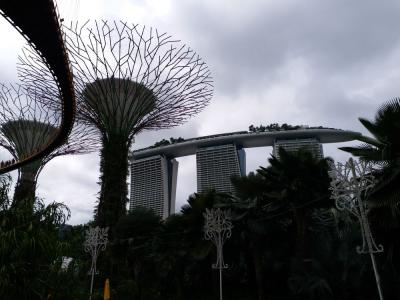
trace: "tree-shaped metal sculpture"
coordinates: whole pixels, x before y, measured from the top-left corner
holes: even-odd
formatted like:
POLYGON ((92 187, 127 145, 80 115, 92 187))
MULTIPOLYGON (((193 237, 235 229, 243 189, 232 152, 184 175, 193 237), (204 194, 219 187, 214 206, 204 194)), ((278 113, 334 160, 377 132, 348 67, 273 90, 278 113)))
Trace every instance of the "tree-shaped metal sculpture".
POLYGON ((373 169, 370 163, 362 161, 358 162, 350 158, 345 164, 337 163, 336 165, 332 164, 331 170, 329 173, 332 179, 330 188, 332 192, 331 198, 335 200, 336 206, 339 210, 345 210, 351 213, 357 217, 359 221, 363 240, 362 245, 357 247, 357 253, 362 254, 369 253, 370 255, 375 276, 378 291, 380 299, 383 300, 383 295, 381 287, 379 274, 377 268, 374 253, 383 252, 383 246, 375 243, 368 220, 368 213, 369 209, 367 205, 367 199, 371 190, 375 184, 375 179, 373 175, 373 169))
MULTIPOLYGON (((100 168, 100 180, 101 188, 96 219, 100 226, 112 226, 125 211, 127 195, 128 152, 134 135, 144 130, 167 128, 181 124, 200 111, 208 104, 213 92, 212 81, 207 66, 194 51, 164 33, 160 33, 156 30, 122 22, 112 22, 103 21, 92 24, 86 23, 81 26, 76 23, 64 28, 74 74, 77 96, 77 121, 92 125, 100 131, 102 144, 100 168)), ((37 64, 37 60, 28 55, 20 68, 22 79, 28 84, 34 84, 38 79, 50 77, 44 68, 37 64)), ((49 89, 43 86, 44 96, 49 95, 49 89)), ((53 103, 50 98, 46 103, 53 103)))
POLYGON ((86 238, 84 244, 84 248, 85 252, 88 252, 91 256, 91 267, 88 273, 91 277, 90 291, 90 295, 89 299, 93 298, 92 297, 94 275, 98 273, 97 268, 97 259, 100 252, 105 250, 108 240, 108 228, 90 227, 86 232, 86 238))
POLYGON ((206 212, 204 214, 205 221, 204 230, 204 236, 206 240, 210 240, 216 246, 217 252, 217 258, 216 263, 212 265, 212 268, 219 269, 220 300, 224 299, 223 298, 222 279, 222 270, 228 268, 228 265, 224 263, 223 254, 223 246, 225 242, 231 235, 231 231, 233 226, 230 220, 230 211, 224 210, 219 208, 215 209, 206 209, 206 212))
MULTIPOLYGON (((35 89, 27 89, 19 85, 0 85, 0 145, 9 151, 14 160, 20 160, 33 153, 41 150, 55 135, 59 125, 60 119, 58 112, 43 106, 38 98, 39 95, 35 89)), ((90 128, 76 125, 73 129, 72 133, 67 143, 51 153, 42 159, 39 159, 20 168, 14 194, 14 205, 23 200, 34 200, 36 187, 37 178, 46 163, 57 156, 69 154, 76 154, 87 153, 99 149, 99 145, 96 142, 95 134, 90 128)))
POLYGON ((28 41, 29 45, 37 51, 37 55, 41 57, 51 72, 52 76, 51 80, 56 80, 61 97, 62 109, 60 113, 61 118, 59 126, 54 138, 45 145, 43 145, 39 151, 28 156, 21 160, 14 160, 5 165, 0 166, 0 174, 12 171, 34 161, 36 159, 41 159, 50 154, 65 143, 73 127, 75 111, 75 96, 73 84, 73 79, 61 28, 62 19, 59 18, 57 7, 53 0, 46 0, 33 2, 21 1, 0 1, 0 14, 28 41))

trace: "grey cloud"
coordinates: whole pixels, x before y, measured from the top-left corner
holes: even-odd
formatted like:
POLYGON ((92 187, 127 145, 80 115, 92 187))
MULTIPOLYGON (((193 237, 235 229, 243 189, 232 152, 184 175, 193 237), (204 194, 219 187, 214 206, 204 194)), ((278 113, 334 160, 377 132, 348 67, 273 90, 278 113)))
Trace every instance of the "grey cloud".
POLYGON ((287 1, 276 10, 270 2, 230 2, 237 7, 231 10, 214 10, 215 6, 206 4, 210 2, 185 1, 176 3, 175 12, 179 26, 184 28, 185 35, 196 40, 196 50, 207 57, 207 61, 214 71, 217 87, 232 95, 242 88, 259 88, 267 82, 287 59, 302 56, 313 68, 326 70, 323 75, 327 78, 363 64, 378 63, 398 45, 400 34, 396 28, 399 15, 399 5, 397 1, 385 2, 385 6, 372 1, 355 1, 350 3, 346 1, 311 1, 305 2, 287 1), (257 11, 247 15, 245 13, 253 4, 257 11), (236 19, 224 14, 232 10, 236 12, 236 19))
POLYGON ((99 168, 98 164, 99 158, 97 154, 86 154, 86 155, 58 157, 47 164, 40 175, 38 181, 38 195, 45 198, 47 203, 55 201, 66 204, 72 210, 72 217, 69 222, 73 224, 77 224, 85 222, 92 218, 93 211, 97 197, 97 193, 99 189, 98 183, 99 172, 99 168))
POLYGON ((318 126, 318 125, 345 129, 355 129, 359 130, 363 127, 359 126, 358 117, 359 117, 367 112, 373 111, 377 106, 376 99, 360 97, 348 97, 342 90, 338 89, 333 85, 317 85, 320 83, 316 82, 317 86, 313 89, 309 88, 305 90, 301 90, 296 97, 295 103, 301 110, 301 116, 303 123, 318 126))

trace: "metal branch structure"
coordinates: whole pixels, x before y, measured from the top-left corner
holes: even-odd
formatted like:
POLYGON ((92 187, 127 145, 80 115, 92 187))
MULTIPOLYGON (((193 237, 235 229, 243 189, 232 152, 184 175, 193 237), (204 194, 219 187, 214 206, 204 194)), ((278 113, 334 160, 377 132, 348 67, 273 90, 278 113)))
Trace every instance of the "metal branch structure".
MULTIPOLYGON (((38 98, 39 96, 36 89, 26 88, 20 85, 0 85, 0 146, 4 147, 12 156, 14 161, 24 160, 27 157, 42 150, 55 136, 60 125, 61 118, 58 112, 43 106, 38 98)), ((68 142, 42 158, 20 167, 14 195, 14 205, 25 199, 34 200, 36 187, 37 178, 46 163, 55 157, 68 154, 80 154, 85 153, 99 149, 98 143, 96 144, 97 139, 93 130, 84 126, 78 125, 73 128, 72 134, 69 137, 68 142)), ((8 162, 1 162, 0 165, 3 166, 8 162)))
POLYGON ((63 29, 66 31, 66 44, 69 49, 79 97, 78 101, 80 117, 94 124, 106 134, 110 129, 118 130, 119 134, 130 137, 144 129, 160 129, 182 124, 187 118, 196 114, 208 104, 213 91, 209 68, 193 50, 173 39, 165 33, 160 33, 155 29, 123 22, 113 22, 101 21, 89 26, 88 22, 81 26, 77 23, 73 23, 63 29), (114 124, 108 124, 110 117, 114 117, 114 124), (125 117, 134 119, 127 123, 125 117), (93 101, 94 96, 98 101, 93 101))
MULTIPOLYGON (((74 75, 77 98, 77 118, 79 122, 91 125, 99 130, 102 146, 100 168, 100 180, 101 188, 96 220, 100 226, 112 226, 126 210, 127 192, 126 180, 128 171, 128 152, 134 136, 144 130, 152 130, 172 127, 183 123, 190 117, 198 113, 208 104, 213 92, 212 79, 208 67, 193 50, 165 33, 161 33, 155 29, 124 22, 100 22, 73 23, 64 27, 66 44, 68 48, 74 75)), ((22 80, 29 85, 34 85, 37 81, 42 82, 49 75, 33 56, 29 54, 21 61, 20 72, 22 80)), ((54 102, 51 94, 54 89, 43 88, 43 102, 51 107, 54 102)))
POLYGON ((223 246, 226 240, 231 237, 231 231, 233 226, 230 220, 231 219, 229 210, 223 210, 219 208, 215 209, 206 209, 206 212, 203 214, 205 219, 204 232, 204 238, 211 241, 216 246, 217 252, 217 258, 216 263, 212 265, 212 268, 219 269, 220 300, 224 299, 223 298, 222 277, 222 270, 228 268, 228 265, 224 263, 223 254, 223 246))
POLYGON ((102 228, 98 227, 90 227, 86 232, 86 238, 84 244, 84 248, 85 252, 88 252, 91 256, 91 267, 88 273, 91 277, 90 291, 90 295, 89 299, 93 298, 92 297, 93 287, 94 275, 98 273, 97 268, 97 259, 100 252, 105 250, 108 240, 108 228, 102 228))
POLYGON ((335 200, 336 206, 339 210, 351 212, 359 220, 362 236, 362 246, 357 246, 357 252, 360 254, 370 254, 379 295, 380 299, 383 300, 383 296, 379 274, 377 268, 374 254, 383 252, 383 245, 377 245, 373 238, 368 219, 368 215, 369 209, 365 200, 374 186, 376 181, 373 175, 373 169, 371 164, 363 161, 356 162, 351 157, 345 164, 337 163, 336 165, 332 164, 331 171, 329 172, 331 179, 331 198, 335 200))

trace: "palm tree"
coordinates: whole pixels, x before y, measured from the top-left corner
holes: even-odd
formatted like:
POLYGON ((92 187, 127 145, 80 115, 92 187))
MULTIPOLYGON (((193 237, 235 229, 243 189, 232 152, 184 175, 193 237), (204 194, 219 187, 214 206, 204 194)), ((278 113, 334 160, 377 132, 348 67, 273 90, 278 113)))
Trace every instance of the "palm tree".
POLYGON ((262 166, 257 172, 268 182, 270 189, 268 195, 277 205, 286 210, 291 211, 296 229, 296 256, 299 258, 308 258, 310 253, 308 248, 307 235, 308 220, 313 210, 319 208, 328 208, 332 206, 332 202, 330 199, 329 186, 330 180, 328 174, 330 158, 319 159, 310 152, 302 148, 297 152, 287 152, 284 148, 279 148, 279 159, 273 155, 269 160, 270 166, 266 168, 262 166))
MULTIPOLYGON (((399 273, 400 267, 400 262, 393 253, 398 253, 400 246, 398 240, 394 238, 400 233, 400 141, 399 137, 400 129, 400 98, 395 98, 386 102, 380 106, 375 116, 374 120, 368 120, 363 118, 359 118, 360 121, 373 137, 371 138, 366 137, 360 140, 365 143, 357 147, 345 147, 341 149, 365 160, 373 163, 377 166, 376 175, 378 181, 375 187, 372 191, 368 200, 372 208, 370 215, 370 220, 374 225, 376 237, 385 246, 385 250, 382 260, 385 266, 383 274, 383 282, 393 282, 390 286, 397 286, 400 279, 399 273)), ((399 294, 399 290, 387 290, 387 293, 399 294)))
POLYGON ((292 295, 299 299, 312 299, 317 298, 332 299, 332 290, 326 276, 325 276, 319 263, 319 254, 311 245, 315 243, 317 229, 326 232, 331 218, 320 217, 326 215, 331 215, 329 209, 333 206, 329 190, 330 181, 328 173, 331 158, 320 159, 305 149, 301 149, 295 152, 288 152, 283 148, 279 148, 279 157, 272 156, 269 160, 270 166, 260 168, 256 173, 263 178, 267 186, 265 195, 269 201, 268 208, 276 211, 270 218, 279 218, 288 232, 285 239, 286 243, 293 241, 293 250, 286 249, 281 245, 282 251, 287 250, 284 261, 288 267, 282 273, 286 272, 288 296, 292 295))
POLYGON ((272 258, 272 247, 270 243, 277 234, 281 237, 284 230, 282 226, 277 222, 271 222, 266 219, 276 212, 277 207, 271 206, 271 200, 268 196, 269 188, 268 181, 260 174, 251 172, 247 176, 231 178, 232 183, 235 188, 235 196, 232 198, 229 206, 232 210, 235 223, 235 230, 240 238, 240 244, 245 245, 243 248, 248 250, 251 260, 248 264, 254 267, 254 274, 258 299, 262 300, 266 299, 267 282, 271 285, 272 275, 266 281, 265 270, 265 261, 267 256, 272 258))
POLYGON ((397 215, 399 212, 400 198, 400 108, 400 98, 394 98, 381 105, 376 114, 374 120, 368 120, 364 118, 358 118, 364 127, 370 132, 373 137, 364 137, 358 138, 364 143, 356 147, 342 147, 341 150, 348 152, 362 159, 376 164, 380 167, 377 173, 379 181, 371 195, 371 199, 375 205, 389 206, 397 215))
MULTIPOLYGON (((291 269, 292 273, 290 278, 295 278, 300 272, 294 272, 297 266, 303 267, 303 260, 310 257, 309 238, 307 232, 311 226, 315 229, 318 225, 314 218, 324 212, 327 208, 333 206, 329 196, 329 178, 328 173, 329 159, 318 159, 311 153, 303 149, 295 153, 288 152, 281 148, 279 152, 279 159, 273 156, 269 161, 271 165, 267 167, 260 167, 255 174, 251 172, 248 176, 232 179, 237 194, 232 200, 232 207, 237 216, 234 230, 242 230, 240 236, 245 238, 253 261, 257 289, 258 299, 266 299, 266 294, 273 294, 273 290, 266 292, 266 282, 273 285, 277 278, 288 278, 291 269), (294 240, 291 236, 290 229, 295 226, 294 240), (292 247, 294 250, 295 260, 290 260, 292 247), (273 261, 266 263, 267 257, 274 257, 273 261), (279 270, 269 265, 280 265, 279 270)), ((329 294, 323 285, 315 287, 315 280, 311 278, 310 284, 321 293, 329 294)), ((317 262, 314 258, 313 265, 308 266, 309 273, 317 262)), ((323 277, 319 282, 327 282, 323 277)), ((317 218, 319 223, 322 218, 317 218)))
POLYGON ((154 271, 157 267, 154 261, 154 244, 158 241, 162 226, 160 217, 156 215, 153 211, 146 208, 139 207, 119 219, 114 228, 114 241, 110 248, 111 261, 113 274, 108 275, 113 279, 116 295, 119 299, 135 298, 133 299, 157 299, 158 287, 158 274, 154 271))

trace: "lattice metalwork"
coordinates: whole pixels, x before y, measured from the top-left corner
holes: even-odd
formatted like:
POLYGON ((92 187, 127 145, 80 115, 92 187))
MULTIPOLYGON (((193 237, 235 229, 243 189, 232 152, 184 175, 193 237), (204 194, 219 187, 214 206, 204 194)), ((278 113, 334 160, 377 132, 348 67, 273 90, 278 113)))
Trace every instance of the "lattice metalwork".
MULTIPOLYGON (((200 111, 208 104, 213 92, 212 80, 208 67, 194 51, 165 33, 160 33, 155 29, 124 22, 113 22, 101 21, 92 23, 88 21, 82 25, 74 23, 64 27, 73 70, 78 98, 78 117, 82 120, 93 124, 104 133, 113 130, 129 137, 144 129, 159 129, 179 125, 200 111)), ((42 65, 35 52, 25 48, 19 69, 22 80, 31 85, 37 84, 37 79, 45 85, 40 88, 46 92, 44 96, 48 105, 54 105, 54 100, 45 98, 56 89, 49 89, 42 79, 51 76, 42 65)))
POLYGON ((370 193, 376 182, 373 173, 373 169, 370 163, 363 161, 356 162, 351 158, 344 164, 340 163, 332 164, 329 174, 331 178, 331 198, 335 200, 336 206, 339 210, 345 210, 351 213, 358 218, 360 224, 362 236, 362 245, 357 247, 358 254, 370 254, 375 276, 380 299, 383 299, 379 275, 376 265, 374 254, 383 251, 383 246, 375 243, 368 220, 368 214, 369 208, 366 200, 370 193))
POLYGON ((88 273, 91 277, 90 294, 90 300, 92 296, 93 287, 94 275, 98 274, 97 267, 97 260, 100 252, 105 250, 107 245, 108 239, 108 228, 102 228, 98 227, 90 227, 86 232, 86 238, 84 244, 84 250, 91 255, 91 267, 88 273))
POLYGON ((220 299, 223 300, 222 283, 222 269, 228 268, 228 265, 224 263, 223 252, 223 246, 226 240, 231 237, 232 230, 233 226, 231 220, 231 214, 229 210, 223 210, 219 208, 215 209, 206 209, 206 212, 204 214, 205 221, 204 230, 204 238, 211 241, 216 246, 217 252, 217 258, 216 263, 212 265, 212 268, 219 269, 220 283, 220 299))

